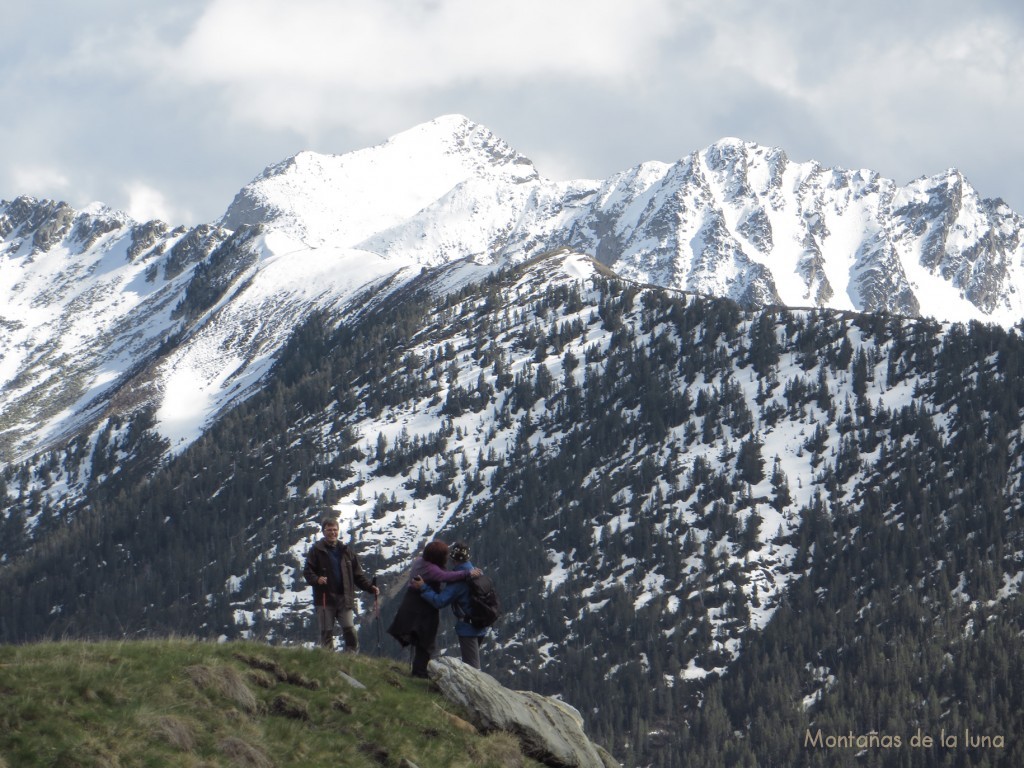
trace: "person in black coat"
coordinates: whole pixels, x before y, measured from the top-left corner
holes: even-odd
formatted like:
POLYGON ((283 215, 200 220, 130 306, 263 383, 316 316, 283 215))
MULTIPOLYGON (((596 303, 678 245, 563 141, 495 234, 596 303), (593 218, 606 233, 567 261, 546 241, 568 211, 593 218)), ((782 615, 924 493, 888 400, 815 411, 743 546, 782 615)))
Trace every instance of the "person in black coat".
POLYGON ((448 559, 448 546, 444 541, 436 540, 426 545, 421 556, 414 559, 403 599, 395 616, 387 631, 392 636, 404 647, 413 646, 412 676, 426 678, 428 661, 436 654, 436 637, 439 625, 439 610, 420 597, 419 590, 411 585, 419 577, 436 590, 440 590, 443 583, 464 580, 483 573, 478 569, 457 571, 442 570, 448 559))
POLYGON ((368 593, 379 594, 379 590, 363 572, 354 551, 349 547, 339 542, 340 527, 336 518, 326 516, 321 523, 323 537, 312 546, 307 555, 303 575, 312 588, 314 605, 320 633, 320 645, 327 648, 334 648, 334 625, 340 622, 346 651, 358 652, 358 641, 354 623, 355 591, 356 587, 368 593))

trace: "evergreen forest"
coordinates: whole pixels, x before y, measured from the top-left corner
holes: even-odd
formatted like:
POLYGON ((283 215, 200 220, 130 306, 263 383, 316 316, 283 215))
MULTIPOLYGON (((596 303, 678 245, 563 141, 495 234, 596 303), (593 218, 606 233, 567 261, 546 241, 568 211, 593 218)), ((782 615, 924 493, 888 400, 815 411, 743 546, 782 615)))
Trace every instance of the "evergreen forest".
POLYGON ((440 292, 428 271, 410 287, 344 316, 319 313, 297 329, 262 387, 179 453, 155 432, 152 410, 126 408, 0 476, 0 642, 183 635, 301 645, 313 639, 300 562, 324 510, 336 510, 366 572, 378 576, 386 594, 379 621, 366 600, 359 629, 364 652, 402 657, 396 643, 378 633, 398 604, 408 561, 429 538, 465 539, 498 585, 506 612, 484 649, 484 668, 509 687, 559 695, 582 712, 588 733, 628 766, 1007 766, 1024 764, 1024 649, 1020 587, 1023 572, 1024 340, 1019 329, 823 310, 741 309, 734 303, 625 282, 597 268, 583 280, 564 268, 564 254, 550 254, 455 291, 440 292))

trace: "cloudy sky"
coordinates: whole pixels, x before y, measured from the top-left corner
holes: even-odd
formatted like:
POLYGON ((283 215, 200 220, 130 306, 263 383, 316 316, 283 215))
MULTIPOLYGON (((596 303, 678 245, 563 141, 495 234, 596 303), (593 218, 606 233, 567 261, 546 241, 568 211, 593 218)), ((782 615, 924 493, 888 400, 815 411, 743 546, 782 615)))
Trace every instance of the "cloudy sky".
POLYGON ((76 207, 98 200, 138 218, 190 224, 218 219, 239 189, 267 166, 305 149, 338 154, 378 143, 394 133, 443 114, 460 113, 488 127, 529 158, 549 178, 602 178, 646 160, 672 161, 728 135, 783 148, 792 159, 848 168, 870 168, 901 183, 957 166, 985 197, 1000 197, 1024 214, 1024 5, 1017 0, 552 0, 213 0, 11 0, 0 26, 0 200, 24 194, 65 200, 76 207))

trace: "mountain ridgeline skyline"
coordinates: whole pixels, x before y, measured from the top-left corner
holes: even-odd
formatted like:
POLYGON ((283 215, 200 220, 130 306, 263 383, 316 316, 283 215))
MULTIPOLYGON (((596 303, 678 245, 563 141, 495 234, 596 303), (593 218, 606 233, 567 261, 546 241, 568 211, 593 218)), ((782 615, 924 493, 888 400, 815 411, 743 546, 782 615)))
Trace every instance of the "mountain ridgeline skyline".
POLYGON ((23 459, 76 433, 100 415, 115 395, 155 407, 158 431, 178 451, 193 441, 216 416, 255 390, 290 331, 313 310, 342 311, 358 297, 407 283, 423 268, 461 264, 454 285, 563 247, 592 257, 626 279, 699 294, 729 298, 750 309, 765 306, 815 307, 1014 325, 1024 316, 1024 231, 1021 218, 998 199, 983 199, 955 169, 901 186, 870 171, 849 171, 790 161, 782 150, 726 138, 675 163, 647 162, 602 181, 550 181, 508 143, 461 115, 448 115, 413 128, 373 147, 339 156, 304 152, 268 168, 237 194, 219 221, 187 229, 158 221, 139 223, 98 203, 80 212, 63 203, 22 198, 0 204, 0 409, 10 422, 0 436, 0 460, 23 459))
MULTIPOLYGON (((236 196, 222 221, 191 230, 26 199, 3 204, 0 274, 4 303, 2 516, 0 520, 0 642, 177 634, 299 643, 312 641, 307 590, 296 572, 324 509, 334 509, 367 570, 381 578, 384 622, 395 608, 408 559, 432 536, 471 541, 474 561, 496 578, 508 613, 485 652, 484 666, 508 686, 561 695, 584 714, 588 733, 628 765, 1013 765, 1021 760, 1021 579, 1024 575, 1024 390, 1016 282, 1021 259, 1019 218, 998 201, 984 201, 955 173, 898 187, 876 175, 792 163, 780 152, 728 139, 672 165, 648 163, 604 182, 548 182, 509 145, 462 117, 445 117, 350 156, 300 155, 268 169, 236 196), (917 732, 985 736, 988 741, 910 748, 917 732), (962 312, 970 315, 933 319, 928 306, 962 312)), ((397 652, 375 644, 372 611, 359 617, 364 651, 397 652)))

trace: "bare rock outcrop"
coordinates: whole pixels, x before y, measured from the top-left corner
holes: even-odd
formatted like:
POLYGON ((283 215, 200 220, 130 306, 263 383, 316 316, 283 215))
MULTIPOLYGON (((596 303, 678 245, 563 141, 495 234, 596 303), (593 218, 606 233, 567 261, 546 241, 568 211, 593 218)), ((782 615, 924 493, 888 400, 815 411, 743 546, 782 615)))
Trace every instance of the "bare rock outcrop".
POLYGON ((500 730, 511 733, 519 738, 524 752, 535 759, 557 768, 618 768, 619 764, 607 751, 590 741, 583 729, 583 719, 578 711, 561 701, 531 692, 512 691, 504 687, 489 675, 450 657, 442 657, 429 663, 428 673, 447 699, 465 708, 475 726, 485 732, 500 730))

